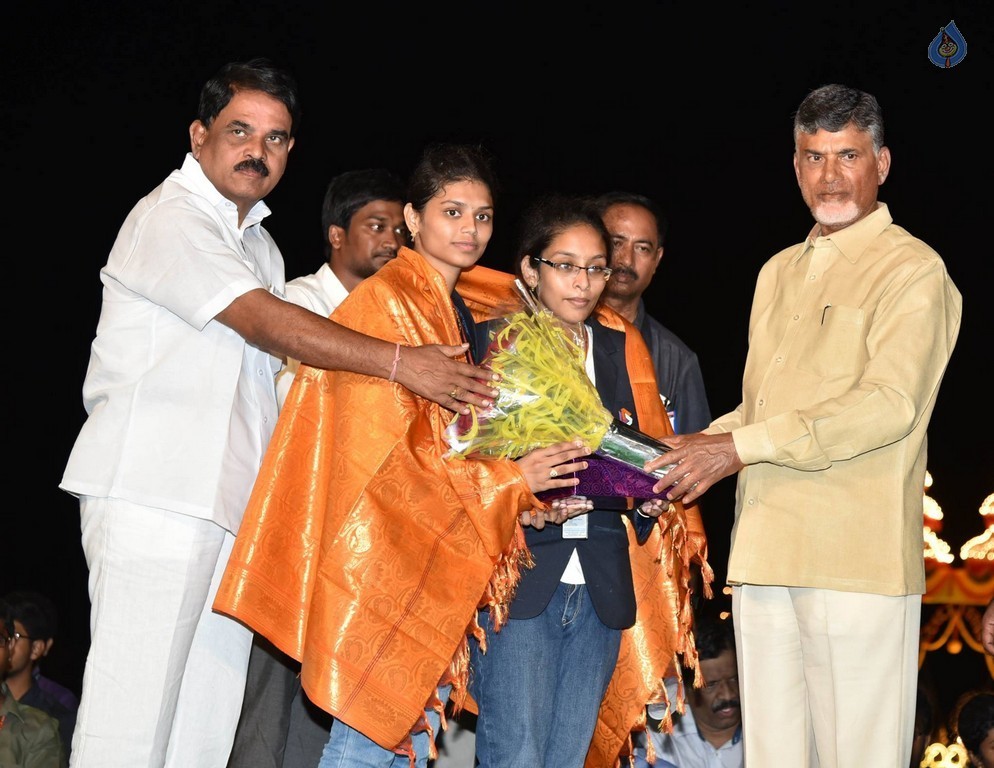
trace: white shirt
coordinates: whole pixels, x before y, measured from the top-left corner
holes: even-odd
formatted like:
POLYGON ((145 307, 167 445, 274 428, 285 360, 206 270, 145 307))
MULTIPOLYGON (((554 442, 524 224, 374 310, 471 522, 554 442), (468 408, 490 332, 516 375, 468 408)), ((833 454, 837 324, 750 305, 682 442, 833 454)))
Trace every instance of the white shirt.
POLYGON ((261 223, 271 210, 260 200, 238 227, 238 209, 215 189, 190 153, 182 165, 131 210, 119 232, 101 276, 104 298, 82 390, 87 416, 70 455, 60 487, 73 494, 117 498, 214 521, 235 533, 277 418, 274 378, 281 361, 247 343, 241 336, 212 318, 238 297, 259 287, 283 296, 284 262, 278 247, 261 223))
MULTIPOLYGON (((574 549, 566 565, 560 581, 569 584, 586 584, 577 550, 574 549)), ((586 354, 584 362, 587 375, 592 384, 596 385, 596 380, 592 349, 593 343, 593 337, 589 325, 584 324, 583 329, 584 333, 586 354)))
MULTIPOLYGON (((325 262, 316 273, 296 278, 286 283, 286 298, 290 301, 323 316, 329 316, 348 294, 348 291, 332 270, 329 264, 325 262)), ((299 368, 300 362, 290 357, 284 368, 277 374, 276 381, 277 399, 281 409, 296 373, 299 368)))
MULTIPOLYGON (((742 768, 744 761, 741 727, 733 738, 716 748, 699 734, 690 705, 686 702, 684 715, 673 714, 673 734, 662 733, 650 725, 647 730, 653 741, 657 756, 656 767, 661 765, 661 759, 681 768, 742 768)), ((676 701, 677 686, 675 680, 667 679, 667 687, 670 701, 676 701)), ((649 714, 659 719, 666 709, 649 706, 649 714)))

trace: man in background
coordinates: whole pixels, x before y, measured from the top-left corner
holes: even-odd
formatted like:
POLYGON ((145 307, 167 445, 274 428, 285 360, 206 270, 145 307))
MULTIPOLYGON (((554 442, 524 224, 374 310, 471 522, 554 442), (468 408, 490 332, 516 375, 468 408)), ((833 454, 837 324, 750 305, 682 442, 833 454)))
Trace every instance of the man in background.
POLYGON ((967 751, 972 765, 976 768, 994 768, 994 691, 978 690, 968 696, 959 707, 956 722, 956 730, 960 739, 967 751))
POLYGON ((58 720, 64 753, 68 759, 76 719, 77 705, 69 706, 39 684, 40 670, 40 661, 48 652, 54 643, 57 624, 55 605, 45 596, 33 591, 19 590, 7 593, 4 597, 13 620, 14 632, 9 655, 9 664, 5 679, 9 691, 19 703, 40 709, 58 720))
POLYGON ((711 415, 702 374, 696 354, 675 334, 647 313, 643 297, 663 257, 667 221, 657 204, 647 196, 615 190, 600 196, 596 202, 612 239, 611 267, 613 271, 602 298, 603 302, 637 327, 644 337, 655 367, 657 383, 675 433, 697 432, 710 425, 711 415))
MULTIPOLYGON (((656 753, 655 768, 743 768, 742 730, 734 631, 731 618, 722 619, 711 611, 699 611, 694 624, 694 630, 703 686, 697 688, 693 669, 685 679, 688 706, 683 715, 673 713, 673 733, 663 733, 651 722, 646 731, 653 741, 656 753)), ((648 706, 649 720, 662 719, 665 708, 648 706)), ((671 701, 675 700, 675 682, 667 682, 671 701)), ((640 768, 648 764, 638 761, 640 768)))
POLYGON ((4 768, 65 768, 67 760, 59 733, 59 724, 56 719, 39 709, 19 702, 10 691, 4 678, 8 671, 11 650, 16 641, 13 616, 9 606, 4 600, 0 598, 0 765, 4 768))
MULTIPOLYGON (((326 190, 321 213, 325 245, 325 263, 314 273, 287 281, 286 299, 328 317, 353 288, 396 256, 399 247, 408 243, 409 237, 403 215, 404 189, 402 181, 386 169, 363 169, 344 172, 332 178, 326 190)), ((257 634, 253 641, 244 700, 232 750, 228 763, 229 768, 312 768, 319 763, 334 718, 308 700, 299 680, 300 664, 257 634)), ((278 401, 281 409, 300 363, 291 358, 276 379, 278 401)))
MULTIPOLYGON (((35 630, 44 640, 44 648, 41 658, 48 656, 55 642, 59 627, 59 615, 55 602, 48 596, 39 592, 31 590, 18 590, 14 595, 24 596, 28 600, 44 615, 41 624, 45 629, 35 630)), ((69 710, 76 711, 79 705, 79 698, 76 692, 66 686, 47 676, 43 673, 40 658, 34 661, 32 672, 35 684, 52 696, 69 710)))

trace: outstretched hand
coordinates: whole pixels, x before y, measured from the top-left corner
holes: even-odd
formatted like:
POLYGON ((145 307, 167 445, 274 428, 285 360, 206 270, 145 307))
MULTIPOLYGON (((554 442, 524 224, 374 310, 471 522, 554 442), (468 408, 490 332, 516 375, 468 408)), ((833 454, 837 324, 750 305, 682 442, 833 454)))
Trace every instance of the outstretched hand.
POLYGON ((559 525, 568 519, 579 514, 585 514, 593 509, 593 504, 586 496, 573 496, 554 500, 549 509, 533 509, 522 512, 519 517, 519 522, 524 526, 529 526, 540 530, 548 523, 559 525))
POLYGON ((731 433, 711 434, 695 433, 690 434, 666 436, 665 442, 672 450, 646 463, 644 468, 647 473, 669 465, 673 465, 664 477, 657 482, 653 489, 655 494, 666 490, 666 498, 670 500, 682 499, 684 504, 690 504, 721 479, 737 472, 744 467, 735 447, 731 433))
POLYGON ((674 508, 672 503, 659 498, 655 498, 644 501, 637 510, 645 517, 658 517, 665 512, 671 512, 674 508))
POLYGON ((395 380, 414 393, 458 413, 469 413, 469 405, 487 408, 499 394, 493 383, 499 378, 489 370, 455 359, 464 355, 469 345, 465 344, 454 346, 432 344, 415 347, 402 346, 395 380))
MULTIPOLYGON (((536 493, 546 490, 576 486, 579 482, 578 478, 569 475, 587 468, 587 462, 574 460, 590 454, 590 449, 580 440, 556 443, 547 447, 535 449, 516 460, 532 492, 536 493)), ((520 513, 519 521, 522 525, 531 526, 537 529, 542 529, 546 523, 561 524, 566 518, 579 513, 587 502, 584 498, 573 496, 572 500, 562 499, 553 503, 550 509, 534 509, 520 513)))

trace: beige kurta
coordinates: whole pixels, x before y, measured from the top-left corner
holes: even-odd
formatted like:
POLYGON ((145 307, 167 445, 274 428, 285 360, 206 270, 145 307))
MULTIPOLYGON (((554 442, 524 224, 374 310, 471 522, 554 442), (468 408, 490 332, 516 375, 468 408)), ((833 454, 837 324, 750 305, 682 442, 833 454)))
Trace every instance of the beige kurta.
POLYGON ((923 494, 927 455, 926 430, 960 327, 961 297, 939 256, 929 246, 892 222, 887 206, 881 203, 876 211, 854 224, 827 237, 810 236, 805 242, 781 251, 765 264, 758 277, 749 327, 749 349, 743 379, 743 401, 736 410, 716 419, 707 432, 730 431, 745 468, 739 473, 728 577, 732 583, 810 587, 888 595, 922 594, 925 588, 922 537, 923 494))

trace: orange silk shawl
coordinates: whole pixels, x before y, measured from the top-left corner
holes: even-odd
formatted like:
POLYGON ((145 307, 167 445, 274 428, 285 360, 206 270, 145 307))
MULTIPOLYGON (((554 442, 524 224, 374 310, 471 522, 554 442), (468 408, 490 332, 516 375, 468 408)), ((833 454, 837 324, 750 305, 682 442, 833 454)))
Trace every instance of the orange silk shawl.
MULTIPOLYGON (((526 550, 518 521, 520 511, 543 505, 531 494, 517 465, 510 460, 445 460, 444 429, 454 415, 386 379, 301 366, 289 393, 261 467, 214 604, 216 610, 236 618, 302 663, 302 685, 313 702, 386 748, 413 757, 409 733, 427 728, 426 705, 442 711, 436 690, 441 681, 464 687, 468 660, 467 632, 478 632, 476 609, 508 601, 526 550)), ((460 333, 445 281, 416 252, 402 247, 397 257, 354 289, 333 315, 340 324, 401 345, 460 344, 460 333)))
MULTIPOLYGON (((598 720, 585 763, 585 768, 611 768, 620 764, 621 757, 631 755, 631 731, 645 729, 645 704, 663 702, 672 704, 661 726, 668 731, 672 729, 670 714, 675 706, 678 712, 684 711, 682 678, 678 687, 678 702, 669 703, 663 679, 667 675, 680 675, 679 654, 685 668, 699 668, 692 631, 691 562, 701 567, 701 585, 706 597, 710 599, 713 573, 707 561, 707 543, 699 508, 674 502, 674 511, 663 514, 646 543, 638 546, 632 526, 628 525, 630 552, 637 605, 636 624, 623 632, 618 662, 601 705, 598 720)), ((639 330, 608 307, 599 306, 595 313, 603 325, 626 333, 626 359, 641 430, 653 437, 663 438, 674 433, 660 398, 651 357, 639 330)), ((463 273, 456 287, 479 322, 505 310, 514 300, 513 276, 478 265, 463 273)))

